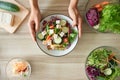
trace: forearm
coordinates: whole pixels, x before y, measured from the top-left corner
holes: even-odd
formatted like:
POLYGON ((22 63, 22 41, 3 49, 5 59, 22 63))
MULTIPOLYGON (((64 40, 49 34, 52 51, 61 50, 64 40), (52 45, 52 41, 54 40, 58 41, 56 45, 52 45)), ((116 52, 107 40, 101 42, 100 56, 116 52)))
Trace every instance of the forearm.
POLYGON ((39 8, 38 5, 38 0, 29 0, 31 8, 31 10, 34 10, 39 8))
POLYGON ((68 8, 77 8, 77 6, 78 0, 70 0, 70 3, 68 8))

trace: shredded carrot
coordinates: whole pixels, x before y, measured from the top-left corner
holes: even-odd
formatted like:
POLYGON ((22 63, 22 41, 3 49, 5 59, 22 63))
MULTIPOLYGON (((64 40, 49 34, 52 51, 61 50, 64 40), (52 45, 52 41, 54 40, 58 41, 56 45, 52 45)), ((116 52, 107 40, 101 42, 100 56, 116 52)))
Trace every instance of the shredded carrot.
POLYGON ((114 61, 120 64, 120 61, 116 59, 112 58, 114 61))
POLYGON ((116 55, 113 53, 109 55, 108 59, 110 60, 116 55))
POLYGON ((109 4, 109 2, 107 1, 105 1, 101 3, 103 6, 109 4))
POLYGON ((97 8, 97 9, 99 12, 103 10, 103 6, 107 5, 108 4, 110 3, 108 1, 104 1, 104 2, 96 4, 94 7, 97 8))
POLYGON ((51 38, 51 36, 49 34, 46 39, 46 40, 50 40, 51 38))
POLYGON ((99 12, 103 10, 103 8, 101 7, 99 8, 98 9, 99 12))
POLYGON ((98 9, 99 8, 102 6, 100 4, 96 4, 94 7, 98 9))

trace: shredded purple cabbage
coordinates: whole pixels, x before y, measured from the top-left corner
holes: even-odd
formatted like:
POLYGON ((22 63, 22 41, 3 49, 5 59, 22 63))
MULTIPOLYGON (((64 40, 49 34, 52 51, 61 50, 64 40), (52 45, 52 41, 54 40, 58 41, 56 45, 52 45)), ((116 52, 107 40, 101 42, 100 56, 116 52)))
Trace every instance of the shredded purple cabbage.
POLYGON ((88 22, 91 26, 94 26, 98 24, 99 22, 99 14, 96 8, 91 8, 91 10, 90 8, 86 14, 86 18, 88 22))
POLYGON ((86 71, 88 75, 88 76, 90 79, 91 80, 96 80, 96 78, 98 75, 99 77, 101 73, 100 70, 95 67, 91 66, 87 66, 86 71))

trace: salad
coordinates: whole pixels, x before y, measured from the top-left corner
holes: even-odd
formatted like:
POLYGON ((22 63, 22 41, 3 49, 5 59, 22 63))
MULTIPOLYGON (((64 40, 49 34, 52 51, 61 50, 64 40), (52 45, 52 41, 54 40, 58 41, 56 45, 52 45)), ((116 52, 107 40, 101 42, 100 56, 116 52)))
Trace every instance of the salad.
POLYGON ((37 37, 41 42, 42 40, 42 44, 48 47, 46 48, 49 50, 64 50, 70 47, 71 44, 77 36, 77 31, 73 29, 69 22, 67 20, 58 18, 57 16, 52 16, 49 21, 44 20, 42 24, 42 28, 40 32, 37 33, 37 37))
POLYGON ((13 60, 8 63, 10 64, 8 64, 6 69, 8 77, 11 78, 17 78, 15 77, 20 78, 25 78, 29 77, 29 75, 31 71, 29 63, 21 59, 13 59, 13 60))
POLYGON ((91 52, 92 53, 88 56, 86 64, 86 72, 90 80, 116 80, 117 77, 120 77, 120 67, 117 65, 120 64, 120 62, 116 57, 116 53, 115 53, 111 50, 109 50, 105 48, 101 47, 102 48, 98 48, 91 52))
POLYGON ((91 6, 93 7, 89 9, 86 14, 86 19, 90 26, 92 26, 92 27, 100 32, 109 32, 116 33, 120 34, 120 4, 118 3, 112 3, 105 1, 101 3, 98 3, 98 4, 91 6))

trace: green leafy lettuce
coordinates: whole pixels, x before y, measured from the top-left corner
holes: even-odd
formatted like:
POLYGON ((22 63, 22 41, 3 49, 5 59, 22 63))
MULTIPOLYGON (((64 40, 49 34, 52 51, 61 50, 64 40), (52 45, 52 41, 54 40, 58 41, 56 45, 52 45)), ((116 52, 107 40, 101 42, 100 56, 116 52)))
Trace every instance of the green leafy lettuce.
POLYGON ((101 48, 99 49, 94 50, 88 58, 88 64, 94 66, 98 68, 103 68, 106 64, 107 66, 107 59, 109 55, 109 53, 110 55, 112 51, 110 51, 106 49, 101 48))
POLYGON ((72 33, 70 33, 69 40, 70 43, 72 43, 75 39, 77 36, 78 32, 76 30, 72 29, 72 33))
POLYGON ((120 4, 108 4, 110 5, 106 5, 102 11, 101 14, 100 18, 101 16, 100 21, 100 25, 98 30, 101 32, 107 32, 120 33, 120 4))

